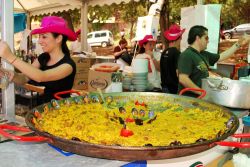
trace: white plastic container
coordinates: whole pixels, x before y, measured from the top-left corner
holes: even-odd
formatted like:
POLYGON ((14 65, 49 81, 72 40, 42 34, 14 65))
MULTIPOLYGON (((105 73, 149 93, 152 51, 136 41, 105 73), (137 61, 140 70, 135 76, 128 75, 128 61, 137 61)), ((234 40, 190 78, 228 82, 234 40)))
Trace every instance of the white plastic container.
POLYGON ((122 92, 123 91, 122 84, 121 82, 112 82, 111 85, 111 92, 122 92))
POLYGON ((132 69, 133 73, 147 73, 148 71, 148 60, 146 59, 134 59, 132 63, 132 69))

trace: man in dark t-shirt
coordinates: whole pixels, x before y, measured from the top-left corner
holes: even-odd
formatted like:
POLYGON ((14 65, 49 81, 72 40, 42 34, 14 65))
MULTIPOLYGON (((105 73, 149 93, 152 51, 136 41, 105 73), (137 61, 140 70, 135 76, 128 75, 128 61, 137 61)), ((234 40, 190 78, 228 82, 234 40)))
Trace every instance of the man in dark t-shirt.
MULTIPOLYGON (((209 66, 213 65, 219 60, 223 60, 228 58, 234 54, 240 47, 249 43, 250 41, 250 36, 245 36, 241 37, 234 45, 227 50, 219 54, 215 54, 205 51, 207 47, 209 40, 208 34, 208 30, 205 26, 197 25, 192 27, 189 31, 188 37, 188 41, 189 47, 180 55, 178 63, 179 81, 178 92, 184 88, 193 88, 200 89, 202 84, 202 79, 209 76, 209 66)), ((197 92, 188 92, 184 95, 192 96, 195 97, 201 93, 197 92)))
POLYGON ((161 79, 161 84, 163 92, 167 93, 176 94, 178 90, 178 85, 177 66, 178 60, 180 53, 179 48, 180 50, 180 43, 183 32, 184 34, 185 29, 182 30, 179 26, 180 25, 173 24, 175 25, 171 25, 169 29, 165 31, 164 35, 165 37, 169 42, 169 48, 163 51, 160 61, 161 79))

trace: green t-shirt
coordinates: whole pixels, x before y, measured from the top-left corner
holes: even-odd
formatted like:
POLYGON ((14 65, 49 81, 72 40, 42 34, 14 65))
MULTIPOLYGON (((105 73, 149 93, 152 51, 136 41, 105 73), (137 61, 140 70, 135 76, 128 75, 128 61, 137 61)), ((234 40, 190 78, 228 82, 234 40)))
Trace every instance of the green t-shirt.
MULTIPOLYGON (((190 78, 197 86, 201 87, 202 81, 202 79, 208 77, 209 75, 208 70, 208 66, 214 65, 218 60, 219 60, 220 56, 219 54, 215 54, 205 51, 199 52, 193 48, 192 47, 188 47, 184 52, 182 52, 179 58, 178 65, 178 72, 180 73, 187 74, 190 78)), ((179 91, 184 88, 181 84, 179 84, 178 89, 179 91)))

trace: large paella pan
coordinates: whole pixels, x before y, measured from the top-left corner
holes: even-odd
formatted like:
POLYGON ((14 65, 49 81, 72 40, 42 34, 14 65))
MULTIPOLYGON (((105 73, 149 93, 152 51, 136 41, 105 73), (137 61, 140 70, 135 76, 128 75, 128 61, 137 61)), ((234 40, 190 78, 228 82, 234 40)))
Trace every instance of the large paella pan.
POLYGON ((164 159, 185 156, 201 152, 213 147, 215 142, 223 140, 234 133, 238 127, 238 118, 226 108, 197 99, 181 96, 156 93, 129 93, 113 93, 100 95, 96 94, 92 94, 55 101, 39 106, 28 113, 26 117, 26 122, 29 127, 39 135, 53 145, 67 151, 83 155, 94 157, 129 161, 136 160, 164 159))

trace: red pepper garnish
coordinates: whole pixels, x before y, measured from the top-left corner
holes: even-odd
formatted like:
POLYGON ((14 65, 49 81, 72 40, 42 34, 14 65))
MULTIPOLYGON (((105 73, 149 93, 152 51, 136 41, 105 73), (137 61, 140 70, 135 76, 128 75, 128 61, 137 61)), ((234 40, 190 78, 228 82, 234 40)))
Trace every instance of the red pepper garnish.
POLYGON ((125 126, 121 129, 120 134, 120 136, 127 137, 134 135, 132 134, 134 133, 130 130, 126 129, 126 124, 123 125, 125 126))
POLYGON ((135 103, 135 105, 140 105, 140 102, 139 104, 138 99, 135 103))
POLYGON ((41 118, 41 114, 37 111, 35 111, 34 114, 36 118, 41 118))
POLYGON ((123 128, 122 128, 120 132, 120 136, 127 137, 134 135, 132 134, 134 133, 130 130, 123 128))
POLYGON ((136 121, 132 118, 126 118, 125 122, 133 122, 136 121))
POLYGON ((138 99, 135 103, 135 105, 146 106, 146 105, 143 101, 142 103, 138 102, 138 99))

